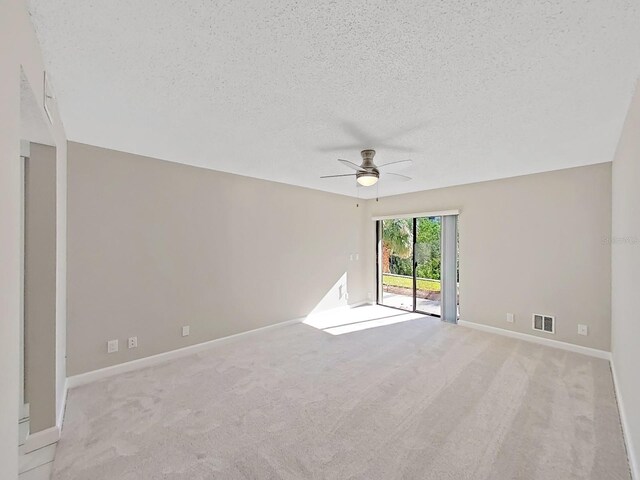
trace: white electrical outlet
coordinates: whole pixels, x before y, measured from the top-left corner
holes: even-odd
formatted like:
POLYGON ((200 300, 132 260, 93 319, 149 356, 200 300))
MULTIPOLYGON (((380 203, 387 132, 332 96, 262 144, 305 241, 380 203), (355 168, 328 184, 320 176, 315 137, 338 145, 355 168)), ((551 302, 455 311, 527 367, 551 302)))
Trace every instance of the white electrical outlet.
POLYGON ((190 327, 188 326, 183 326, 182 329, 182 336, 184 337, 189 336, 190 332, 190 327))
POLYGON ((506 320, 509 323, 514 323, 515 320, 514 315, 513 313, 507 313, 506 320))
POLYGON ((587 336, 588 334, 588 325, 578 324, 578 334, 581 335, 587 336))
POLYGON ((118 352, 119 347, 118 346, 118 341, 117 339, 115 340, 111 340, 107 342, 107 349, 108 353, 113 353, 118 352))
POLYGON ((137 336, 133 336, 135 337, 129 337, 128 340, 128 347, 129 349, 133 348, 137 348, 138 344, 137 340, 137 336))

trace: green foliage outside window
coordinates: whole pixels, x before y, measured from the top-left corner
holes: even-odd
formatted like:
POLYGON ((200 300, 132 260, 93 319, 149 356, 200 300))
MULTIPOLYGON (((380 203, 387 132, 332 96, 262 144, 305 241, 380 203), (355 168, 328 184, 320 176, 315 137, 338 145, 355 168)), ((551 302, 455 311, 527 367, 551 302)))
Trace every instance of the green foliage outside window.
MULTIPOLYGON (((388 273, 411 276, 413 257, 412 246, 413 242, 412 233, 412 219, 392 219, 383 221, 383 260, 383 272, 388 273)), ((433 218, 417 218, 417 227, 416 260, 417 264, 416 273, 418 277, 438 280, 441 278, 440 265, 441 254, 440 249, 441 224, 440 217, 433 218)))

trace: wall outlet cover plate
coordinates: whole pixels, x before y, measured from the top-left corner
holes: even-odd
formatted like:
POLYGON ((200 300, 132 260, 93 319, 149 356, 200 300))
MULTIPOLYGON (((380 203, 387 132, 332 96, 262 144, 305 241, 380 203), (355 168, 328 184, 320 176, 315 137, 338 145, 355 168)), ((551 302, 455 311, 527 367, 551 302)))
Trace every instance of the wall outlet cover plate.
POLYGON ((107 352, 109 353, 113 353, 118 352, 118 340, 111 340, 107 342, 107 352))

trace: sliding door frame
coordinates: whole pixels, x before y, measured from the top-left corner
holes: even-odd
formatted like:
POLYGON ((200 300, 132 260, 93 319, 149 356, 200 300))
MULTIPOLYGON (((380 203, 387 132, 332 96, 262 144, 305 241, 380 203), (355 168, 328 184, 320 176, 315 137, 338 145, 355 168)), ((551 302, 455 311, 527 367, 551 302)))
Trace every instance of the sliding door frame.
POLYGON ((376 234, 375 251, 376 265, 375 263, 376 271, 376 304, 380 306, 380 299, 382 291, 381 272, 382 267, 381 266, 380 252, 381 250, 381 238, 382 220, 376 220, 375 224, 376 234))
POLYGON ((417 220, 415 216, 412 220, 412 262, 413 296, 413 313, 422 313, 424 312, 418 312, 417 307, 417 267, 416 256, 417 234, 417 220))
POLYGON ((417 265, 416 261, 417 227, 417 218, 423 217, 413 217, 412 220, 412 308, 411 310, 384 304, 381 301, 383 295, 383 291, 380 253, 382 247, 381 243, 383 226, 384 219, 380 220, 376 220, 375 229, 376 227, 376 304, 409 313, 417 313, 441 319, 441 315, 425 312, 417 309, 417 265))
POLYGON ((445 216, 455 216, 455 225, 449 234, 454 236, 455 248, 455 252, 453 255, 454 263, 452 271, 456 272, 453 282, 455 286, 453 294, 456 311, 455 322, 457 322, 457 233, 458 214, 442 214, 416 216, 412 217, 412 277, 413 281, 412 296, 412 310, 386 305, 382 301, 383 293, 381 257, 383 224, 384 218, 375 220, 376 238, 375 246, 376 250, 376 304, 406 312, 415 313, 426 315, 444 320, 445 285, 444 278, 446 268, 443 268, 444 262, 444 254, 451 258, 451 252, 447 253, 444 243, 445 216), (417 261, 416 256, 417 234, 417 222, 418 218, 434 218, 440 216, 442 226, 440 235, 441 255, 440 259, 441 265, 441 277, 440 281, 441 287, 440 310, 441 314, 435 314, 422 311, 417 309, 417 261))

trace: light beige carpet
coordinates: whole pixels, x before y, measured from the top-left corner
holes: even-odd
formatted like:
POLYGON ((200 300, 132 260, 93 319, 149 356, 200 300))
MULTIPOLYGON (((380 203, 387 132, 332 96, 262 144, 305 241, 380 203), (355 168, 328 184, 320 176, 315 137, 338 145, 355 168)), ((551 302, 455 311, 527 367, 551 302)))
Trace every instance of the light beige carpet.
POLYGON ((429 317, 399 316, 399 311, 366 306, 349 321, 343 319, 322 330, 303 324, 270 330, 221 344, 202 353, 70 390, 65 422, 55 461, 53 479, 129 480, 136 479, 527 479, 630 479, 608 362, 448 324, 429 317), (390 324, 371 328, 362 312, 372 312, 390 324))

